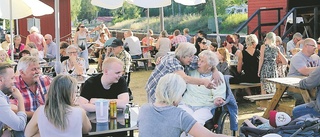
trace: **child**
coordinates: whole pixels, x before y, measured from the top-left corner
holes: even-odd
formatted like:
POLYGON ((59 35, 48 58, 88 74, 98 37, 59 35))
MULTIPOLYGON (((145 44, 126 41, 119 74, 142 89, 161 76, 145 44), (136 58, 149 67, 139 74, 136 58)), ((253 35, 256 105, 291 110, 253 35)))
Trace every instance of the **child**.
POLYGON ((287 114, 283 112, 278 112, 274 110, 272 110, 271 112, 270 110, 270 115, 269 120, 266 119, 262 117, 258 116, 254 116, 253 119, 256 120, 256 119, 260 120, 263 124, 256 126, 252 124, 249 120, 246 120, 244 121, 248 126, 249 127, 263 129, 267 130, 272 129, 277 127, 286 125, 291 121, 291 117, 287 114))
POLYGON ((9 64, 13 63, 12 59, 11 61, 10 58, 6 51, 4 50, 0 50, 0 62, 2 63, 6 62, 4 63, 11 63, 9 64))
POLYGON ((218 48, 217 51, 219 59, 219 64, 216 66, 219 71, 224 75, 230 75, 229 67, 230 57, 228 50, 226 48, 222 47, 223 48, 218 48))

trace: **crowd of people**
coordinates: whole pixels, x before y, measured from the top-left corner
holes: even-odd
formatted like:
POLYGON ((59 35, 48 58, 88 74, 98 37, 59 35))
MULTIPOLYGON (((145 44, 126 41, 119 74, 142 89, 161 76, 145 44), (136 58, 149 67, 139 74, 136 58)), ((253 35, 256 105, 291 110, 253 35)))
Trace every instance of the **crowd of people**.
MULTIPOLYGON (((310 89, 320 86, 317 81, 320 71, 319 67, 320 59, 315 52, 318 46, 316 41, 311 38, 302 39, 302 35, 298 33, 294 34, 292 40, 283 45, 281 38, 272 32, 267 33, 261 44, 254 33, 246 36, 244 46, 240 42, 240 36, 236 34, 227 35, 220 48, 216 42, 211 42, 203 31, 199 31, 193 38, 189 34, 189 29, 185 28, 182 35, 178 29, 174 31, 172 37, 168 35, 167 31, 163 30, 158 38, 153 38, 153 31, 149 29, 146 36, 140 41, 138 37, 134 36, 131 30, 124 32, 124 39, 117 39, 116 32, 110 31, 103 23, 89 32, 83 23, 78 25, 72 45, 61 41, 60 48, 61 73, 53 78, 42 74, 40 63, 42 59, 56 59, 56 46, 50 33, 42 36, 36 27, 31 28, 25 44, 21 43, 21 37, 17 35, 13 39, 13 49, 8 48, 10 44, 9 34, 1 45, 0 54, 0 122, 1 131, 0 135, 9 132, 17 136, 81 136, 89 132, 92 127, 86 112, 96 112, 95 102, 100 98, 117 101, 117 108, 124 109, 130 101, 131 91, 129 87, 132 59, 151 58, 150 50, 156 49, 156 64, 145 86, 148 100, 148 104, 143 105, 140 110, 140 114, 138 118, 139 136, 225 136, 214 134, 204 127, 205 122, 214 116, 213 109, 227 104, 227 92, 229 88, 229 80, 223 75, 233 75, 233 82, 261 83, 261 94, 268 94, 277 92, 275 86, 264 79, 291 76, 309 76, 299 83, 302 88, 310 89), (101 73, 91 76, 81 86, 79 95, 78 83, 73 76, 85 75, 89 67, 89 57, 92 53, 99 58, 98 68, 101 69, 101 73), (97 40, 94 44, 93 48, 89 47, 91 39, 88 35, 95 31, 99 32, 97 40), (13 61, 17 61, 16 71, 12 66, 13 61), (236 61, 236 65, 230 65, 230 61, 236 61), (13 52, 14 60, 9 59, 13 52), (159 125, 153 129, 155 123, 159 125)), ((308 113, 319 117, 320 93, 314 101, 305 105, 300 94, 288 91, 288 95, 292 96, 296 101, 296 106, 293 111, 293 119, 308 113)), ((111 135, 114 136, 126 136, 126 131, 111 135)), ((238 110, 236 105, 229 111, 236 114, 238 110)), ((248 95, 252 94, 251 89, 245 89, 248 95)))

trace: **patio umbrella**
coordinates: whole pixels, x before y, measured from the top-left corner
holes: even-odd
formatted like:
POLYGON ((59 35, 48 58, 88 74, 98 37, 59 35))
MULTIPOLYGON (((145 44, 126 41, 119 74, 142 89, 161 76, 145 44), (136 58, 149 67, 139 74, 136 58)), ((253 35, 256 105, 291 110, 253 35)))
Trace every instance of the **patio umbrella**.
MULTIPOLYGON (((1 0, 0 9, 0 18, 5 19, 9 19, 10 21, 11 40, 11 44, 10 48, 13 49, 13 34, 12 27, 13 29, 12 20, 15 19, 20 19, 31 15, 36 16, 40 16, 53 13, 53 9, 49 6, 38 0, 1 0)), ((11 50, 11 58, 13 61, 13 50, 11 50)))
MULTIPOLYGON (((115 9, 121 7, 122 7, 124 1, 126 1, 131 4, 133 4, 140 7, 147 8, 148 8, 148 12, 149 10, 149 8, 159 8, 171 5, 171 0, 157 0, 156 2, 151 0, 116 0, 118 1, 110 0, 92 0, 91 3, 93 5, 98 6, 104 8, 111 9, 115 9)), ((199 4, 206 3, 206 0, 173 0, 176 2, 181 4, 190 6, 199 4)), ((220 40, 218 25, 216 7, 215 0, 213 0, 214 15, 215 19, 215 24, 217 37, 217 41, 219 48, 220 46, 220 40)), ((149 29, 149 25, 148 23, 147 32, 149 29)), ((148 14, 148 20, 149 18, 149 12, 148 14)), ((162 16, 161 18, 163 18, 162 16)), ((162 15, 163 17, 163 14, 162 15)), ((148 21, 149 23, 149 20, 148 21)))

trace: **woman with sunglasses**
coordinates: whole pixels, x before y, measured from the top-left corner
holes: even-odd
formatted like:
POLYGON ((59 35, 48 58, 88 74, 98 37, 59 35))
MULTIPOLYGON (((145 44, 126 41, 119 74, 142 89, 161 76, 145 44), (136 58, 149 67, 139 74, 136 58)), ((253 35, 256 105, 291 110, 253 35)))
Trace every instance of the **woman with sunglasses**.
POLYGON ((206 46, 206 42, 207 40, 203 37, 199 37, 196 39, 195 46, 197 50, 195 54, 197 57, 198 55, 201 51, 209 49, 208 48, 207 44, 206 46))
POLYGON ((87 30, 83 23, 79 24, 77 28, 77 32, 75 33, 74 40, 74 44, 79 47, 79 48, 81 51, 79 55, 81 57, 85 60, 85 66, 82 66, 86 68, 84 69, 89 69, 88 53, 87 42, 88 40, 89 42, 89 38, 87 30))

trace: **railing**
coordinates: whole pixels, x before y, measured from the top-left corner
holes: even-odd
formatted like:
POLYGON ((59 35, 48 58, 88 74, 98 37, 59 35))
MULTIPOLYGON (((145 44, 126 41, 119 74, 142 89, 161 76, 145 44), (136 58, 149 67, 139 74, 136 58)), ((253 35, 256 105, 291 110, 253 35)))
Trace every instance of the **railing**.
MULTIPOLYGON (((280 29, 280 27, 287 19, 290 14, 293 14, 293 25, 286 30, 285 31, 281 37, 283 40, 289 34, 292 32, 294 33, 298 31, 297 30, 298 26, 304 26, 302 27, 308 26, 312 23, 304 21, 304 23, 299 23, 298 25, 296 21, 297 15, 298 10, 302 10, 313 9, 313 19, 314 23, 313 32, 314 35, 313 36, 314 39, 317 39, 319 35, 318 33, 319 29, 318 19, 319 13, 318 8, 319 10, 320 5, 315 5, 317 6, 311 6, 299 7, 295 7, 290 10, 278 23, 271 31, 272 32, 273 32, 277 29, 280 29)), ((279 34, 280 36, 280 33, 279 34)))
MULTIPOLYGON (((284 9, 282 8, 262 8, 257 10, 249 17, 249 19, 240 26, 236 31, 236 33, 238 33, 246 26, 247 26, 250 21, 257 16, 258 18, 258 23, 256 28, 251 32, 248 34, 252 34, 256 32, 257 30, 258 32, 258 37, 260 41, 262 37, 261 32, 261 27, 264 26, 272 26, 277 25, 277 24, 280 20, 280 10, 284 9), (277 20, 278 20, 277 22, 265 23, 261 23, 261 12, 264 11, 271 11, 273 10, 277 10, 277 20)), ((279 27, 278 32, 279 35, 281 31, 279 27)))

